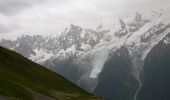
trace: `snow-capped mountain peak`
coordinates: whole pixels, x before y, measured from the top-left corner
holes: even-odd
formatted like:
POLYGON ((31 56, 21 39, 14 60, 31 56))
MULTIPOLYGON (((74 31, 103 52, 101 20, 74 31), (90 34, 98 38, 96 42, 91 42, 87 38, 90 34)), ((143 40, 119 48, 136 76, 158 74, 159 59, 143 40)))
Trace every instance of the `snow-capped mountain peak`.
POLYGON ((170 23, 168 19, 167 21, 169 15, 168 15, 166 11, 157 12, 157 10, 153 13, 153 11, 148 14, 136 13, 132 18, 130 17, 124 18, 126 19, 119 18, 119 20, 115 22, 119 26, 118 28, 114 28, 114 24, 109 24, 112 25, 106 28, 105 29, 104 24, 100 24, 97 28, 98 32, 105 32, 104 40, 107 37, 111 39, 106 39, 109 41, 102 41, 93 48, 95 49, 90 50, 89 56, 85 55, 84 57, 92 58, 91 62, 89 62, 93 69, 91 72, 91 78, 97 78, 98 74, 102 71, 103 66, 109 57, 109 53, 111 52, 116 48, 123 46, 127 48, 131 57, 133 65, 133 71, 132 73, 136 79, 140 80, 139 77, 140 72, 142 69, 143 62, 145 58, 151 49, 168 34, 169 34, 170 30, 170 23), (108 57, 104 57, 102 54, 105 50, 105 55, 108 57), (99 62, 101 62, 100 64, 101 66, 94 65, 99 62), (103 56, 103 59, 100 59, 100 55, 103 56))
MULTIPOLYGON (((93 80, 93 88, 97 82, 95 82, 98 77, 102 71, 106 63, 115 53, 119 56, 122 56, 119 53, 119 49, 124 48, 127 50, 126 56, 129 57, 133 67, 130 73, 140 82, 140 73, 143 69, 143 65, 144 61, 151 49, 170 33, 170 15, 167 8, 167 10, 162 10, 146 12, 137 12, 124 17, 120 17, 103 22, 97 26, 96 30, 92 29, 86 29, 72 24, 68 27, 58 36, 44 36, 38 35, 32 36, 24 35, 13 41, 11 40, 1 40, 0 45, 23 54, 26 57, 36 62, 43 64, 46 62, 48 67, 50 66, 56 67, 56 62, 62 62, 66 61, 71 58, 72 63, 78 67, 78 72, 81 72, 81 68, 82 69, 87 71, 83 71, 78 80, 78 84, 82 80, 90 81, 93 80)), ((169 43, 169 38, 166 38, 164 41, 165 45, 169 43)), ((68 78, 69 76, 64 75, 68 78)))

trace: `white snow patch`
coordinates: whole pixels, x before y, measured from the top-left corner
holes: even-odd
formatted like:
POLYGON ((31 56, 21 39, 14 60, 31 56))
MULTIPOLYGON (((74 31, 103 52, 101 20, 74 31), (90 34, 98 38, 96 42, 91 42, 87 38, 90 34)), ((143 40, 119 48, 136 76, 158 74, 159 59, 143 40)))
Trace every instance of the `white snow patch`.
POLYGON ((34 51, 36 55, 32 55, 28 58, 31 60, 40 64, 42 64, 48 59, 52 57, 54 55, 52 53, 48 53, 41 49, 35 49, 34 51))
POLYGON ((81 34, 80 32, 80 37, 83 38, 84 38, 86 33, 84 29, 81 34))
POLYGON ((16 47, 19 47, 20 45, 20 43, 18 43, 17 42, 16 47))
POLYGON ((91 65, 93 68, 90 74, 90 78, 96 78, 101 71, 102 71, 104 63, 107 61, 109 52, 107 51, 109 51, 107 48, 107 50, 104 48, 101 49, 97 51, 93 54, 93 58, 91 62, 91 65))
POLYGON ((91 46, 88 44, 81 44, 81 49, 85 50, 86 51, 91 49, 91 46))
POLYGON ((164 43, 166 44, 170 44, 170 38, 168 36, 165 40, 164 38, 164 43))

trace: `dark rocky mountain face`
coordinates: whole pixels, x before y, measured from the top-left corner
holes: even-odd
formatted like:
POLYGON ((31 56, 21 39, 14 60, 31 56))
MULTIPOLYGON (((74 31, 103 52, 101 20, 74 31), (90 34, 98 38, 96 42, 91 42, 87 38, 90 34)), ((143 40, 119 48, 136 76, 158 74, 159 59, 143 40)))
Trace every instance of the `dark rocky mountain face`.
POLYGON ((154 47, 150 52, 145 60, 143 68, 144 68, 142 78, 142 87, 140 91, 139 92, 138 99, 136 100, 170 100, 170 65, 170 44, 165 44, 164 41, 162 41, 154 47))
POLYGON ((50 59, 46 61, 45 61, 43 65, 50 69, 51 70, 52 70, 57 73, 63 76, 67 79, 71 81, 72 83, 77 84, 78 80, 80 79, 81 75, 80 69, 78 65, 74 64, 74 61, 75 57, 70 57, 70 58, 65 60, 59 61, 56 59, 50 59))
POLYGON ((122 47, 118 50, 113 53, 115 54, 110 55, 110 57, 104 65, 104 67, 102 71, 98 77, 98 83, 93 93, 96 95, 101 95, 107 99, 105 100, 158 100, 170 100, 170 80, 169 76, 170 72, 170 42, 169 37, 170 39, 170 34, 164 38, 156 45, 154 46, 147 56, 144 62, 143 69, 140 73, 140 82, 132 76, 132 70, 133 64, 131 63, 131 59, 129 55, 129 53, 126 47, 122 47))
POLYGON ((98 84, 94 91, 94 94, 99 96, 101 95, 107 99, 105 100, 132 100, 136 90, 138 86, 138 81, 133 77, 131 73, 132 69, 132 65, 129 57, 129 53, 127 49, 125 47, 121 47, 119 50, 115 51, 115 53, 111 55, 110 54, 110 59, 105 63, 104 68, 100 74, 98 78, 99 80, 98 84))

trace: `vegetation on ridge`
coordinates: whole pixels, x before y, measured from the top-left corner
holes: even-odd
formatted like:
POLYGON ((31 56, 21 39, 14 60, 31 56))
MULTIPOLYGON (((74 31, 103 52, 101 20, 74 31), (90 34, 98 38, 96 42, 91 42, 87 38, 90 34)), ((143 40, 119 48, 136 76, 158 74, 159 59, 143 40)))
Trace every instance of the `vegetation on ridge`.
POLYGON ((0 99, 6 98, 14 100, 16 99, 19 100, 40 100, 38 99, 45 100, 94 100, 99 99, 84 91, 68 81, 61 76, 35 63, 12 51, 6 49, 2 47, 0 47, 0 99))

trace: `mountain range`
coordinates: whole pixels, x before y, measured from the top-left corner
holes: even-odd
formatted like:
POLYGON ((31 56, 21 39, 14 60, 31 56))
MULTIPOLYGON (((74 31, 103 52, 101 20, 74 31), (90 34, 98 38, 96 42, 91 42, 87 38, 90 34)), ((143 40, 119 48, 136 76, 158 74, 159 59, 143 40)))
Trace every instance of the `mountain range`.
POLYGON ((136 12, 135 14, 131 14, 124 17, 104 22, 98 25, 96 29, 88 29, 80 27, 75 25, 71 25, 67 28, 59 35, 48 35, 50 36, 34 35, 35 36, 23 35, 15 40, 9 40, 3 39, 0 41, 0 45, 9 49, 17 52, 21 54, 31 60, 38 63, 59 74, 63 76, 78 86, 85 90, 98 96, 102 96, 108 100, 169 100, 170 96, 169 89, 170 91, 169 85, 168 85, 170 81, 168 72, 170 71, 169 67, 170 55, 169 49, 170 39, 170 15, 168 11, 170 9, 161 9, 152 11, 144 12, 136 12))

